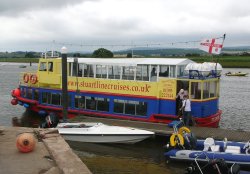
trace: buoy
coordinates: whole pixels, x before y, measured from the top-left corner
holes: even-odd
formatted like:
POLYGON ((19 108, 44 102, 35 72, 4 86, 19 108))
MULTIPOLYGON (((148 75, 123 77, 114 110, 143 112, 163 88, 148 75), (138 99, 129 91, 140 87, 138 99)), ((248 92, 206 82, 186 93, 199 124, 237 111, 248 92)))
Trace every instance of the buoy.
POLYGON ((182 135, 183 137, 186 133, 190 133, 191 132, 190 129, 184 126, 180 128, 179 127, 178 133, 182 135))
POLYGON ((17 99, 12 99, 11 102, 12 105, 17 105, 18 103, 17 99))
POLYGON ((25 153, 27 153, 33 151, 34 147, 35 149, 36 141, 33 135, 34 134, 29 133, 23 133, 19 135, 18 136, 16 140, 16 145, 19 151, 25 153))
POLYGON ((183 147, 184 143, 184 139, 182 135, 181 134, 173 133, 170 138, 170 146, 174 147, 179 144, 180 145, 182 145, 183 147))
POLYGON ((21 92, 19 88, 17 88, 13 90, 13 94, 15 97, 19 97, 21 94, 21 92))

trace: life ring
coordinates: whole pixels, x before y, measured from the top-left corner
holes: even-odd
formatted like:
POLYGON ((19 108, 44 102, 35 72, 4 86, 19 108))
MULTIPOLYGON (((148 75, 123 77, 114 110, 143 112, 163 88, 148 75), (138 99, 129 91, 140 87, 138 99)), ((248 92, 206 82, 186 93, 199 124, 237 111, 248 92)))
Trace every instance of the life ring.
POLYGON ((173 133, 170 138, 170 146, 175 147, 177 145, 182 145, 183 147, 184 143, 184 139, 182 135, 181 134, 173 133))
POLYGON ((37 83, 37 75, 33 74, 30 76, 30 82, 33 84, 37 83))
POLYGON ((29 81, 29 74, 25 73, 23 76, 23 81, 26 83, 30 82, 29 81))
POLYGON ((178 133, 182 135, 183 136, 185 135, 183 134, 189 133, 192 131, 188 128, 184 126, 180 128, 179 127, 178 133))

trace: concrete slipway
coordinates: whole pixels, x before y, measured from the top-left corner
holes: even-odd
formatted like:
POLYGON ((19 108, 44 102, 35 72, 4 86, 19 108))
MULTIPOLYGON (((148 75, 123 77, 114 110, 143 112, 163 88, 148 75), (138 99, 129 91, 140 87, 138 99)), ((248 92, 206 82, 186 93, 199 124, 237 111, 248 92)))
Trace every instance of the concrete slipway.
POLYGON ((51 133, 45 130, 41 130, 37 129, 20 127, 4 127, 0 126, 0 174, 89 174, 91 173, 84 163, 80 159, 76 154, 74 154, 70 147, 58 133, 51 133), (20 153, 16 147, 16 138, 19 133, 29 132, 34 134, 36 138, 36 145, 33 151, 28 153, 20 153))

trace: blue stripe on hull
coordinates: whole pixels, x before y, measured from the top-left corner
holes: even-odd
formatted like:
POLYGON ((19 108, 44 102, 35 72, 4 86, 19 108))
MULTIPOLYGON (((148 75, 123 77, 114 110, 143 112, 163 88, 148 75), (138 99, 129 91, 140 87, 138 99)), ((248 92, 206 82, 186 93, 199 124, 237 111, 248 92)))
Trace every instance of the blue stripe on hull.
MULTIPOLYGON (((102 111, 99 113, 109 114, 113 114, 131 117, 148 118, 152 115, 155 114, 159 114, 176 116, 176 101, 174 100, 161 100, 146 98, 131 97, 123 96, 112 96, 104 94, 97 94, 86 92, 87 93, 81 92, 80 95, 82 95, 92 97, 99 97, 108 98, 110 99, 109 110, 108 112, 102 111), (127 115, 123 114, 117 114, 113 112, 114 108, 114 99, 127 100, 132 100, 136 101, 147 102, 147 114, 144 116, 127 115)), ((192 116, 199 118, 204 118, 212 115, 217 113, 218 109, 218 100, 216 100, 218 99, 200 102, 192 102, 192 116)), ((61 95, 61 90, 54 89, 32 88, 33 89, 38 89, 39 91, 39 102, 41 105, 42 101, 42 97, 41 93, 44 92, 60 93, 61 95)), ((74 95, 79 95, 78 93, 70 91, 68 95, 71 95, 71 102, 69 107, 74 110, 78 110, 80 109, 73 107, 75 106, 74 99, 74 95)), ((61 106, 56 105, 42 104, 45 106, 52 106, 56 108, 61 108, 61 106)), ((34 91, 32 96, 32 99, 34 99, 34 91)), ((21 86, 21 88, 29 88, 27 87, 21 86)), ((94 112, 100 112, 98 111, 93 111, 94 112)), ((91 112, 92 112, 91 110, 87 110, 91 112)))

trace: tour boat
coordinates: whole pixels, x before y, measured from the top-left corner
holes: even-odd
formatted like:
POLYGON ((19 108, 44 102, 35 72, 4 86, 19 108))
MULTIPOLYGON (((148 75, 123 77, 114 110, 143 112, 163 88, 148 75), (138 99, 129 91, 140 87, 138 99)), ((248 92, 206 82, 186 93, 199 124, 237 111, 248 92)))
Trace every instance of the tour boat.
MULTIPOLYGON (((80 114, 98 117, 106 117, 139 121, 161 123, 168 123, 179 119, 179 110, 178 106, 179 100, 175 98, 177 94, 182 88, 188 93, 192 104, 192 114, 197 126, 218 127, 222 112, 219 108, 220 75, 222 68, 220 64, 216 63, 196 63, 189 59, 185 58, 73 58, 69 57, 67 60, 68 107, 67 111, 69 119, 80 114)), ((11 103, 14 105, 18 104, 38 113, 42 116, 47 115, 51 112, 57 113, 58 117, 62 117, 62 62, 60 57, 45 57, 40 58, 37 71, 21 73, 20 78, 19 86, 11 92, 13 97, 11 103)))
POLYGON ((95 143, 122 143, 131 144, 139 142, 154 135, 154 132, 127 127, 115 126, 106 125, 101 123, 82 122, 78 123, 80 122, 76 123, 59 123, 56 128, 58 131, 63 137, 66 140, 82 142, 95 143))
POLYGON ((194 161, 197 160, 198 162, 207 161, 207 159, 224 159, 227 164, 232 164, 236 163, 240 165, 245 167, 250 166, 250 143, 248 142, 242 142, 226 141, 228 140, 222 141, 216 141, 212 138, 208 138, 204 140, 197 140, 197 142, 191 141, 189 142, 192 142, 192 146, 186 145, 188 144, 186 140, 187 144, 182 147, 186 147, 184 148, 179 148, 173 147, 175 148, 170 148, 164 155, 166 156, 168 160, 194 161))

